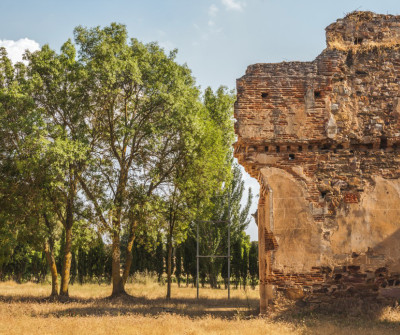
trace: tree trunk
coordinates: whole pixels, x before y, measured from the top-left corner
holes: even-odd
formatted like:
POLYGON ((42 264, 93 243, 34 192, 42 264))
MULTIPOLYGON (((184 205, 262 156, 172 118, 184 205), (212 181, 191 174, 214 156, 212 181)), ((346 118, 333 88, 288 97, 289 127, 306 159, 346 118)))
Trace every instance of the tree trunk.
POLYGON ((50 243, 46 241, 45 246, 45 253, 48 264, 51 272, 52 282, 52 286, 51 297, 57 297, 58 295, 58 277, 56 264, 54 256, 54 252, 53 247, 50 243))
MULTIPOLYGON (((72 222, 71 224, 65 227, 65 245, 63 262, 62 267, 61 279, 60 296, 68 297, 69 295, 68 289, 70 278, 70 272, 72 256, 71 250, 72 246, 72 222)), ((67 219, 68 217, 68 212, 67 214, 67 219)))
POLYGON ((116 296, 126 295, 124 287, 124 283, 121 276, 120 271, 120 239, 119 228, 118 231, 114 225, 114 229, 112 243, 112 293, 111 297, 118 297, 116 296))
POLYGON ((45 212, 44 211, 43 215, 45 223, 48 229, 49 239, 45 242, 44 249, 46 257, 47 262, 50 269, 51 274, 52 278, 52 291, 50 296, 53 297, 58 297, 58 275, 57 268, 54 255, 54 241, 52 237, 52 234, 53 228, 45 212))
POLYGON ((137 224, 136 220, 135 222, 131 223, 130 232, 126 249, 126 258, 123 275, 122 277, 123 285, 125 285, 127 280, 129 276, 130 270, 132 263, 133 259, 132 250, 135 237, 135 229, 137 225, 137 224))
POLYGON ((215 272, 215 264, 213 260, 211 258, 209 266, 209 273, 210 287, 214 289, 217 288, 217 278, 215 272))
POLYGON ((20 271, 16 274, 15 279, 16 283, 21 284, 22 282, 22 272, 20 271))
POLYGON ((111 297, 116 297, 126 295, 126 292, 124 286, 124 281, 120 269, 121 265, 120 258, 120 233, 121 225, 122 207, 124 196, 123 194, 125 190, 126 186, 127 175, 124 169, 121 168, 120 176, 116 193, 114 201, 115 211, 112 220, 113 235, 112 240, 112 293, 111 297))
POLYGON ((61 279, 60 296, 68 297, 69 295, 68 289, 70 278, 70 274, 72 255, 71 251, 72 245, 72 230, 74 219, 74 201, 76 194, 77 180, 73 180, 73 174, 72 169, 70 172, 72 180, 70 181, 69 190, 66 206, 66 217, 64 226, 65 228, 65 246, 63 263, 62 268, 61 279))
POLYGON ((166 298, 169 299, 171 298, 171 282, 172 262, 172 238, 171 234, 169 234, 167 240, 168 238, 167 245, 168 250, 167 259, 167 294, 166 298))

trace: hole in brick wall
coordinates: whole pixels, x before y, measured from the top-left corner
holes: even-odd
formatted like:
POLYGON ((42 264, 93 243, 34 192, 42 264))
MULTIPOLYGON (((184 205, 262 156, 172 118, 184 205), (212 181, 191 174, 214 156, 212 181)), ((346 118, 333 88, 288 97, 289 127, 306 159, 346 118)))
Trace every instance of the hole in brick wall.
POLYGON ((265 152, 268 152, 269 151, 269 147, 267 146, 264 147, 265 152))
POLYGON ((289 146, 287 146, 287 151, 290 151, 291 149, 291 147, 289 146))
POLYGON ((356 75, 361 76, 367 76, 368 74, 368 72, 361 70, 356 70, 355 73, 356 75))
POLYGON ((279 153, 280 151, 280 146, 276 146, 276 152, 279 153))
POLYGON ((387 138, 383 136, 382 136, 380 140, 380 149, 386 149, 388 145, 387 140, 387 138))
POLYGON ((308 145, 308 149, 310 152, 313 148, 312 145, 308 145))
POLYGON ((268 97, 268 93, 266 92, 262 92, 261 95, 262 98, 267 98, 268 97))
POLYGON ((393 150, 397 150, 398 148, 398 144, 396 143, 392 145, 393 150))
POLYGON ((353 154, 354 154, 354 150, 350 150, 350 153, 353 154))
POLYGON ((298 151, 301 152, 302 152, 303 148, 302 146, 298 146, 298 151))
POLYGON ((324 144, 321 149, 324 150, 329 150, 331 147, 331 145, 329 144, 324 144))
POLYGON ((340 145, 337 145, 336 149, 340 150, 343 149, 343 145, 342 144, 338 144, 340 145))
POLYGON ((319 91, 314 91, 314 98, 320 98, 321 96, 321 92, 319 91))
POLYGON ((321 191, 320 193, 322 198, 324 199, 326 197, 327 193, 326 191, 321 191))
POLYGON ((294 160, 295 158, 295 154, 289 154, 289 160, 294 160))
POLYGON ((367 149, 373 149, 373 143, 369 143, 366 145, 367 149))
POLYGON ((347 55, 346 57, 346 61, 345 61, 347 66, 350 67, 353 65, 353 55, 351 50, 350 50, 347 55))
POLYGON ((357 37, 354 39, 354 44, 357 45, 358 45, 362 44, 363 40, 363 38, 357 37))

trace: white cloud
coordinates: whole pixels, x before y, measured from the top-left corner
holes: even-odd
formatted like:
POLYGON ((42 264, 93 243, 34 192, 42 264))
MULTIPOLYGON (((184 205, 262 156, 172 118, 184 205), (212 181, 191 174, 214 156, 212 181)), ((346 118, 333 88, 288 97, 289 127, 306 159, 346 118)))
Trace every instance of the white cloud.
POLYGON ((244 1, 230 0, 222 0, 222 3, 228 11, 229 10, 242 11, 246 4, 244 1))
MULTIPOLYGON (((219 10, 220 10, 216 4, 211 4, 208 9, 208 18, 207 23, 208 29, 200 28, 200 26, 196 24, 193 24, 194 28, 198 31, 201 40, 205 41, 209 40, 209 39, 212 35, 220 33, 222 30, 222 28, 218 27, 217 22, 217 18, 219 10)), ((199 41, 193 41, 191 45, 196 46, 200 45, 199 41)))
POLYGON ((217 6, 214 4, 212 4, 209 8, 208 12, 209 16, 214 17, 216 16, 219 10, 217 6))
POLYGON ((0 47, 5 47, 7 51, 8 56, 11 60, 14 63, 22 61, 22 56, 25 52, 27 49, 32 52, 36 51, 40 49, 40 45, 35 41, 27 38, 23 38, 16 41, 12 40, 0 40, 0 47))
POLYGON ((213 4, 209 7, 208 14, 209 18, 208 22, 208 26, 211 27, 215 26, 215 22, 214 20, 216 17, 219 10, 218 7, 214 4, 213 4))

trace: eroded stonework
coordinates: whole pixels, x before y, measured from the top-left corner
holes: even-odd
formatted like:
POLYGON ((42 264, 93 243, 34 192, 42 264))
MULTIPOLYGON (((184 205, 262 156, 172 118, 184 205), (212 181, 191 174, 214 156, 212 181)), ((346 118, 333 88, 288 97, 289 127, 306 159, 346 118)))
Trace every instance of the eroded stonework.
POLYGON ((256 64, 248 67, 245 75, 237 81, 237 101, 235 105, 236 131, 238 138, 235 148, 235 155, 250 175, 258 179, 261 187, 258 211, 261 312, 265 312, 275 289, 297 292, 297 296, 321 294, 326 296, 349 294, 378 295, 397 295, 400 288, 400 16, 380 15, 369 12, 354 12, 326 27, 327 47, 313 62, 284 62, 276 64, 256 64))

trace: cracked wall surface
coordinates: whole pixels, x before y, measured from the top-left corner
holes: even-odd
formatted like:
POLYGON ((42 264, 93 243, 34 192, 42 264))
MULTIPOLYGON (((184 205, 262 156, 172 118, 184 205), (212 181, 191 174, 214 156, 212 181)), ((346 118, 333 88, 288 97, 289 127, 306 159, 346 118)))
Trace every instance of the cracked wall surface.
POLYGON ((238 139, 235 145, 235 156, 251 176, 258 179, 261 186, 258 211, 261 312, 266 310, 269 300, 273 299, 273 290, 298 290, 298 296, 351 294, 370 295, 400 295, 400 16, 380 15, 369 12, 354 12, 326 27, 327 48, 312 62, 285 62, 274 64, 256 64, 248 67, 245 75, 237 81, 237 101, 235 105, 235 128, 238 139))

